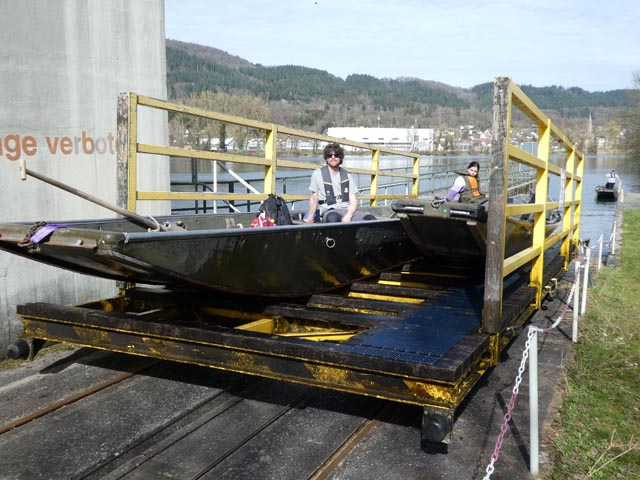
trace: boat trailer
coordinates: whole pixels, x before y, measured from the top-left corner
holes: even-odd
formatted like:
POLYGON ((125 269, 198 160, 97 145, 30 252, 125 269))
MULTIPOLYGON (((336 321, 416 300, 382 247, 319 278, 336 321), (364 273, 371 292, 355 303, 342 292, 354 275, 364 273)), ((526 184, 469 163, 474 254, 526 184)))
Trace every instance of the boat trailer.
MULTIPOLYGON (((440 275, 421 271, 420 265, 410 264, 369 281, 355 283, 344 289, 294 300, 263 299, 173 291, 162 288, 123 288, 119 295, 93 302, 70 306, 47 303, 30 303, 19 305, 17 311, 24 321, 24 338, 10 348, 26 350, 32 358, 46 341, 65 342, 80 346, 187 363, 423 406, 422 441, 428 443, 451 443, 456 410, 487 370, 498 363, 499 355, 535 310, 536 289, 528 285, 528 272, 516 272, 505 278, 504 288, 502 330, 497 334, 484 333, 481 328, 483 285, 455 275, 440 275)), ((545 268, 548 284, 564 268, 564 256, 555 256, 545 268)))

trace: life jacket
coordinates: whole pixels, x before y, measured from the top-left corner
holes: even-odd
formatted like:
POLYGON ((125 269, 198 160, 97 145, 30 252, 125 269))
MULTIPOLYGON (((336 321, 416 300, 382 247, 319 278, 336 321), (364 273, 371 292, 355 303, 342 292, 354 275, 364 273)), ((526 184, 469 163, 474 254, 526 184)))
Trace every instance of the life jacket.
POLYGON ((486 199, 486 196, 480 192, 480 182, 478 177, 469 175, 467 172, 459 172, 460 175, 462 175, 465 181, 465 186, 464 190, 460 194, 460 201, 466 203, 475 203, 483 201, 486 199))
MULTIPOLYGON (((329 167, 325 165, 321 170, 325 192, 326 204, 331 205, 336 204, 337 201, 332 182, 329 167)), ((343 168, 339 167, 341 192, 340 194, 342 202, 348 202, 349 196, 349 181, 348 172, 343 168)))

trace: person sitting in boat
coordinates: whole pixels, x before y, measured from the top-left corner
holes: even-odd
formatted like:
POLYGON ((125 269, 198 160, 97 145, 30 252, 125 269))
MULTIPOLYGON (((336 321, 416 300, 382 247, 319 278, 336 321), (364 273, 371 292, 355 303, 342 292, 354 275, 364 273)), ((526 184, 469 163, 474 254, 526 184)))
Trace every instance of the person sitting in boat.
POLYGON ((357 200, 356 196, 357 186, 353 177, 347 170, 341 167, 344 157, 344 150, 338 143, 330 143, 324 149, 324 157, 326 165, 314 171, 311 177, 309 189, 311 193, 309 200, 309 210, 305 217, 304 222, 311 223, 322 221, 326 223, 335 222, 345 222, 376 219, 373 215, 357 211, 357 200))
POLYGON ((611 189, 615 188, 616 184, 616 182, 620 179, 615 171, 615 170, 613 170, 607 174, 607 181, 605 187, 606 188, 611 189))
POLYGON ((480 192, 479 167, 479 163, 476 161, 471 161, 467 167, 466 172, 458 172, 459 176, 455 180, 446 197, 447 202, 455 199, 456 195, 459 195, 459 201, 466 203, 482 203, 487 200, 486 195, 480 192))

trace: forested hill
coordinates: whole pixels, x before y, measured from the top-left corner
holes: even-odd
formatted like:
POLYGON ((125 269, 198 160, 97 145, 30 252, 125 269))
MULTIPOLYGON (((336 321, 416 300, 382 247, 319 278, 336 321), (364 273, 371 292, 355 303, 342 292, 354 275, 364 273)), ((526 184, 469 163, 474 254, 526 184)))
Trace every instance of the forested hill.
MULTIPOLYGON (((489 82, 469 89, 457 88, 433 81, 411 78, 381 79, 368 75, 354 73, 343 79, 322 70, 292 65, 265 67, 214 48, 167 39, 166 43, 168 91, 170 100, 183 100, 191 95, 206 91, 253 95, 268 103, 277 112, 280 123, 319 130, 335 124, 372 126, 374 122, 384 126, 406 126, 417 123, 426 126, 456 125, 461 121, 475 124, 481 127, 490 125, 493 83, 489 82), (334 118, 337 111, 340 118, 334 118)), ((588 92, 580 88, 519 86, 546 113, 568 119, 586 119, 591 113, 595 122, 603 125, 613 113, 629 104, 628 91, 588 92)))
POLYGON ((455 108, 465 108, 470 106, 470 102, 465 97, 463 89, 440 88, 431 86, 426 82, 415 79, 380 79, 367 75, 353 74, 344 79, 335 76, 323 70, 291 65, 268 67, 252 64, 213 48, 167 40, 167 72, 170 91, 170 97, 179 97, 191 93, 205 90, 216 91, 245 91, 266 99, 308 102, 317 99, 323 100, 364 95, 374 100, 377 108, 390 109, 412 103, 448 106, 455 108))
MULTIPOLYGON (((603 92, 589 92, 578 87, 566 88, 558 86, 542 87, 536 87, 529 85, 518 85, 536 105, 542 109, 571 109, 584 110, 583 114, 588 115, 589 109, 595 109, 601 107, 607 107, 616 108, 629 106, 628 90, 615 90, 603 92)), ((493 82, 474 86, 471 90, 480 100, 482 106, 488 108, 492 105, 493 82)))

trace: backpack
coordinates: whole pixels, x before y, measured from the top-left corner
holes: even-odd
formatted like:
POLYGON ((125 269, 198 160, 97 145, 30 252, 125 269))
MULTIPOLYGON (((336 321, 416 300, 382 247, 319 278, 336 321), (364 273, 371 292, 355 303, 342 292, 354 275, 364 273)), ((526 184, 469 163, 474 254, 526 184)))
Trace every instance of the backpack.
POLYGON ((260 212, 256 218, 255 217, 249 226, 253 228, 258 227, 270 227, 275 226, 275 221, 268 216, 265 212, 260 212))
POLYGON ((260 207, 259 212, 264 213, 270 218, 274 220, 276 225, 291 225, 293 224, 289 210, 283 198, 270 193, 268 197, 260 207))

